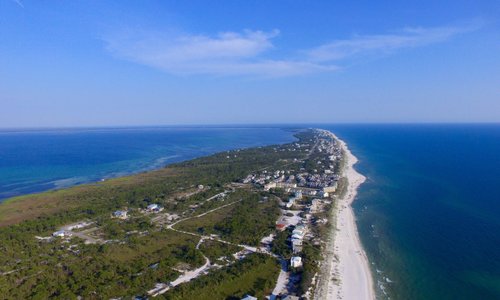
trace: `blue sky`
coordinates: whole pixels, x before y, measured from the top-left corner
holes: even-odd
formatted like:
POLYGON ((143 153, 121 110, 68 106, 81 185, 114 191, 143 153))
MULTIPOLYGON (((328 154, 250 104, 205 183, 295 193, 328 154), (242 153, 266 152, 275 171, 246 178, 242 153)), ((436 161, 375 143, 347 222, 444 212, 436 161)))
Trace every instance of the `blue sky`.
POLYGON ((495 1, 398 1, 127 1, 56 1, 0 0, 0 127, 35 127, 254 123, 465 122, 500 122, 500 1, 495 1))

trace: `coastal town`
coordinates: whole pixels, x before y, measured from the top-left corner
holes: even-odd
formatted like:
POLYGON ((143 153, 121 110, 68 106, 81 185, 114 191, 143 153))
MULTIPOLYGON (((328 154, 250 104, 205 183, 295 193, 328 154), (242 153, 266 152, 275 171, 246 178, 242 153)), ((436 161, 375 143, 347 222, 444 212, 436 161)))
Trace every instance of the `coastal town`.
MULTIPOLYGON (((172 276, 166 281, 158 281, 132 296, 136 299, 163 297, 168 299, 171 291, 175 293, 178 289, 207 275, 225 270, 257 255, 276 262, 278 267, 266 294, 253 289, 242 295, 240 299, 256 299, 263 296, 267 299, 314 299, 321 274, 322 253, 329 239, 324 236, 332 225, 331 213, 337 199, 345 189, 345 182, 342 177, 344 153, 342 147, 329 131, 315 130, 306 138, 287 145, 269 147, 267 151, 282 157, 278 162, 257 169, 238 179, 217 187, 197 183, 175 198, 176 206, 183 204, 184 210, 169 210, 172 200, 148 201, 141 207, 124 206, 94 219, 89 218, 61 226, 47 236, 35 235, 35 239, 44 244, 56 245, 73 256, 82 256, 90 245, 95 245, 100 249, 106 246, 118 249, 129 244, 131 240, 140 242, 153 236, 174 235, 194 241, 189 251, 194 253, 190 263, 180 261, 171 267, 172 276), (245 202, 250 207, 264 206, 273 213, 267 222, 275 224, 271 228, 264 225, 259 229, 262 235, 243 238, 219 229, 227 224, 213 225, 213 220, 224 217, 226 212, 234 214, 245 202), (255 198, 257 202, 249 202, 248 198, 255 198), (215 255, 210 252, 220 248, 215 255)), ((150 261, 142 267, 150 273, 165 267, 161 258, 157 261, 150 261)), ((237 159, 245 150, 234 150, 221 155, 227 160, 237 159)), ((145 271, 141 271, 133 277, 145 276, 145 271)), ((113 299, 125 299, 121 296, 113 299)))

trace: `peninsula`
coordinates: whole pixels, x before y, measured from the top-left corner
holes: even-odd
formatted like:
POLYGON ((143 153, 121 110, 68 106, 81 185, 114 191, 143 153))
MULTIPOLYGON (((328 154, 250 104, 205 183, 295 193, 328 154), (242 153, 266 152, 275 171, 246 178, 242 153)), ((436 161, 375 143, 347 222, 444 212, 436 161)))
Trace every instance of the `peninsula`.
POLYGON ((13 299, 151 299, 374 299, 373 284, 367 259, 360 244, 351 206, 357 187, 366 179, 352 168, 357 160, 344 143, 327 130, 308 129, 295 132, 296 141, 286 144, 229 151, 170 165, 162 169, 75 187, 9 199, 0 205, 0 294, 13 299))

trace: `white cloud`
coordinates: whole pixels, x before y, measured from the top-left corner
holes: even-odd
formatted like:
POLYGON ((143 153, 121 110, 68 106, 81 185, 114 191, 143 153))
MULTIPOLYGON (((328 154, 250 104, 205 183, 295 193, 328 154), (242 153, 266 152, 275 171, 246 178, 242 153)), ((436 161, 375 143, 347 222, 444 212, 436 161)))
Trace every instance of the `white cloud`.
POLYGON ((276 30, 271 32, 255 31, 246 31, 242 33, 228 32, 221 33, 213 37, 198 35, 152 34, 142 33, 106 39, 108 51, 120 57, 151 66, 176 74, 200 74, 233 75, 282 76, 296 75, 306 73, 330 70, 330 67, 302 61, 264 59, 261 54, 275 47, 270 40, 280 33, 276 30))
POLYGON ((417 28, 406 28, 394 34, 376 35, 355 36, 351 39, 337 40, 307 51, 308 58, 312 61, 319 62, 335 61, 348 58, 357 55, 376 53, 390 53, 399 49, 425 46, 431 44, 445 41, 458 34, 477 29, 477 26, 468 26, 466 27, 448 27, 426 28, 419 27, 417 28))
POLYGON ((104 39, 108 51, 118 57, 160 69, 175 74, 246 75, 272 77, 292 76, 311 73, 333 71, 340 68, 336 65, 353 56, 374 53, 390 53, 403 48, 419 47, 448 40, 458 34, 477 29, 478 25, 465 27, 407 28, 391 34, 356 36, 350 39, 333 41, 312 49, 295 51, 297 59, 291 59, 287 56, 273 59, 266 57, 269 52, 276 55, 272 50, 277 49, 271 41, 279 35, 279 30, 269 32, 248 30, 241 33, 233 32, 223 32, 214 36, 170 33, 146 32, 130 32, 104 39))

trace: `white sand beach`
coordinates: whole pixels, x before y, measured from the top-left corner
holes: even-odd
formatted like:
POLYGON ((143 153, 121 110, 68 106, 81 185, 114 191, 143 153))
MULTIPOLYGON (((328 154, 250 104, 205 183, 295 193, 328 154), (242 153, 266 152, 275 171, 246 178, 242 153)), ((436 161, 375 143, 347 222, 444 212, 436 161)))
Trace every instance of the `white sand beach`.
POLYGON ((340 143, 346 154, 347 162, 344 171, 344 175, 348 180, 348 189, 344 198, 338 199, 337 210, 332 217, 332 222, 336 223, 336 228, 331 230, 332 237, 327 246, 327 251, 325 251, 325 260, 321 266, 322 272, 318 279, 318 284, 315 299, 371 300, 375 298, 373 280, 370 269, 368 260, 360 242, 356 226, 354 214, 351 205, 356 196, 357 188, 367 179, 352 167, 358 160, 349 150, 346 143, 335 137, 340 143))

